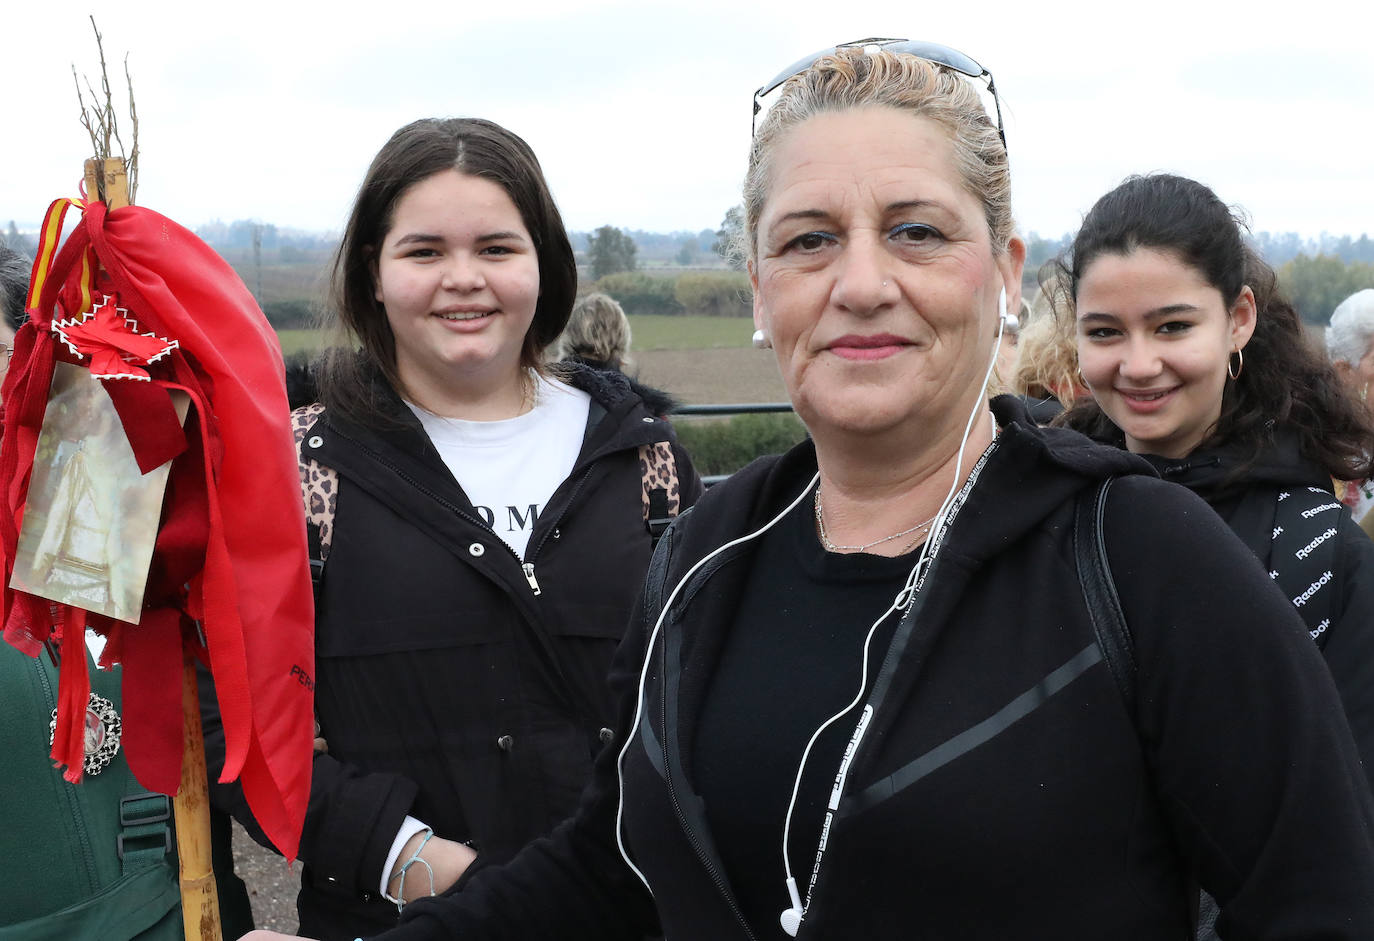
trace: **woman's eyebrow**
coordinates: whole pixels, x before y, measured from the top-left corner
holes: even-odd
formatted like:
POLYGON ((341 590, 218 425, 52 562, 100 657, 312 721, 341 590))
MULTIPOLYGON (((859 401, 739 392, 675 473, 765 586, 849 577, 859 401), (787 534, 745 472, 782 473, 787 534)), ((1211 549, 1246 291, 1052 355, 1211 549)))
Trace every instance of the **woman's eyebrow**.
POLYGON ((398 239, 394 244, 398 246, 420 242, 430 242, 443 241, 440 235, 418 232, 413 233, 408 233, 398 239))
POLYGON ((475 240, 477 242, 504 241, 511 240, 524 240, 520 232, 513 231, 500 231, 477 236, 475 240))
MULTIPOLYGON (((1195 305, 1187 303, 1179 303, 1164 306, 1150 310, 1143 315, 1145 320, 1150 321, 1162 319, 1182 313, 1196 312, 1199 308, 1195 305)), ((1115 321, 1119 319, 1116 315, 1104 312, 1085 312, 1078 316, 1078 322, 1097 321, 1115 321)))

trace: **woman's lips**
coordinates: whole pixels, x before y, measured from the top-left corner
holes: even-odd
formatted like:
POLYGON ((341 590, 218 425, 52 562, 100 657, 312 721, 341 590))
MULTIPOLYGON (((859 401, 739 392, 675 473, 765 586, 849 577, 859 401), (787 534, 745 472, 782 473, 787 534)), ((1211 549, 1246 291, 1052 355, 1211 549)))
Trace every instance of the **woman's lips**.
POLYGON ((452 309, 434 312, 434 316, 440 320, 447 329, 462 333, 479 331, 484 328, 488 319, 495 311, 488 308, 480 309, 452 309))
POLYGON ((1139 414, 1150 414, 1163 408, 1177 390, 1177 386, 1166 389, 1158 390, 1130 390, 1118 388, 1115 391, 1129 409, 1139 414))
POLYGON ((883 334, 870 336, 847 335, 832 341, 827 348, 832 353, 842 358, 858 361, 867 361, 883 359, 894 355, 910 345, 904 338, 883 334))

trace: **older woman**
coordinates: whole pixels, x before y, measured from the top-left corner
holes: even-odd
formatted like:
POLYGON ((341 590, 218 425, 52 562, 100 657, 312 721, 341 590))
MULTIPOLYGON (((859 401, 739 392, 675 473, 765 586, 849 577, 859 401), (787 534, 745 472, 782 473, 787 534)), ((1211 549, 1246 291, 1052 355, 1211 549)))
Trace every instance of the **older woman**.
POLYGON ((1188 492, 1143 475, 1137 458, 1062 430, 1036 428, 1011 398, 988 408, 984 391, 997 349, 1002 310, 1017 308, 1024 245, 1012 235, 1005 145, 966 76, 987 76, 972 60, 935 46, 870 42, 807 61, 777 79, 785 88, 757 132, 744 192, 756 324, 773 345, 792 400, 813 438, 782 457, 760 460, 705 496, 660 545, 613 680, 622 695, 619 728, 576 817, 505 866, 468 876, 461 893, 411 906, 393 938, 632 938, 658 925, 667 938, 1183 938, 1189 933, 1189 880, 1195 877, 1225 902, 1223 931, 1230 938, 1366 938, 1374 934, 1374 812, 1334 690, 1296 615, 1224 525, 1188 492), (1085 568, 1109 600, 1102 575, 1114 575, 1130 639, 1099 645, 1075 560, 1074 531, 1108 557, 1085 568), (1079 507, 1097 507, 1096 524, 1074 525, 1079 507), (1102 507, 1100 481, 1118 477, 1102 507))
MULTIPOLYGON (((1374 409, 1374 400, 1369 399, 1369 386, 1374 380, 1374 289, 1364 289, 1349 296, 1336 307, 1326 333, 1326 344, 1328 357, 1347 390, 1369 408, 1374 409)), ((1339 481, 1337 494, 1350 509, 1354 519, 1361 522, 1368 533, 1374 525, 1374 517, 1368 512, 1374 505, 1374 480, 1339 481)))

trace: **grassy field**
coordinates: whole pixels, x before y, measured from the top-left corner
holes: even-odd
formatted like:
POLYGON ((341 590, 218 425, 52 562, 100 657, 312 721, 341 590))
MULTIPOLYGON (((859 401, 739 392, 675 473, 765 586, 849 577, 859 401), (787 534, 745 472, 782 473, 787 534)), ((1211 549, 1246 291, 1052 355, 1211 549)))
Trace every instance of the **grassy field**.
MULTIPOLYGON (((786 401, 786 396, 772 352, 751 349, 752 322, 748 319, 695 316, 631 316, 632 339, 630 372, 645 383, 669 392, 682 401, 693 404, 705 404, 786 401)), ((324 335, 314 330, 282 330, 278 333, 285 355, 318 349, 324 335)))
MULTIPOLYGON (((632 351, 699 350, 749 347, 753 328, 752 321, 745 318, 698 316, 631 316, 632 351)), ((284 330, 278 331, 284 353, 317 349, 322 343, 321 333, 311 330, 284 330)))

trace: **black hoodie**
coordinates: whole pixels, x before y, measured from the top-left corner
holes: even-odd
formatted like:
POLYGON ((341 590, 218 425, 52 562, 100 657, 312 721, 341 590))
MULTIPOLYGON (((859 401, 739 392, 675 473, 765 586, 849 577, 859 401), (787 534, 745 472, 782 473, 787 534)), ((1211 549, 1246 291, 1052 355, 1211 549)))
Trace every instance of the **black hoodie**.
MULTIPOLYGON (((1202 497, 1254 553, 1266 572, 1274 569, 1276 507, 1280 494, 1312 488, 1331 492, 1331 479, 1320 466, 1302 456, 1292 436, 1281 435, 1257 453, 1251 448, 1223 447, 1198 449, 1181 460, 1144 456, 1165 480, 1181 484, 1202 497)), ((1342 507, 1328 515, 1335 521, 1336 537, 1326 548, 1333 580, 1329 588, 1334 597, 1329 628, 1323 632, 1321 647, 1342 699, 1369 780, 1374 784, 1374 544, 1342 507)))
MULTIPOLYGON (((1066 431, 1032 427, 1019 407, 1002 397, 993 404, 1003 430, 950 529, 905 627, 899 627, 868 703, 875 706, 842 788, 814 893, 797 938, 1053 939, 1057 941, 1188 938, 1190 875, 1224 902, 1220 929, 1228 939, 1374 938, 1374 802, 1355 771, 1358 760, 1328 675, 1295 612, 1215 514, 1186 490, 1160 483, 1139 460, 1066 431), (1077 494, 1106 476, 1119 475, 1103 520, 1107 550, 1137 651, 1138 701, 1130 714, 1096 646, 1074 562, 1072 512, 1077 494)), ((389 939, 635 938, 653 926, 655 908, 667 939, 752 939, 719 860, 690 765, 694 731, 730 610, 742 592, 769 590, 747 579, 750 544, 745 541, 705 561, 711 551, 751 532, 802 494, 816 468, 814 450, 804 443, 781 458, 763 459, 705 495, 660 544, 636 625, 622 645, 611 680, 621 699, 615 748, 604 749, 577 816, 503 866, 480 870, 456 895, 412 904, 389 939), (652 900, 619 854, 619 836, 654 890, 652 900), (617 759, 626 738, 622 818, 617 759), (660 631, 649 643, 665 595, 672 597, 660 631)), ((778 858, 776 909, 788 905, 778 858)), ((795 696, 806 696, 806 677, 795 677, 795 696)), ((797 873, 804 897, 810 873, 797 873)))

